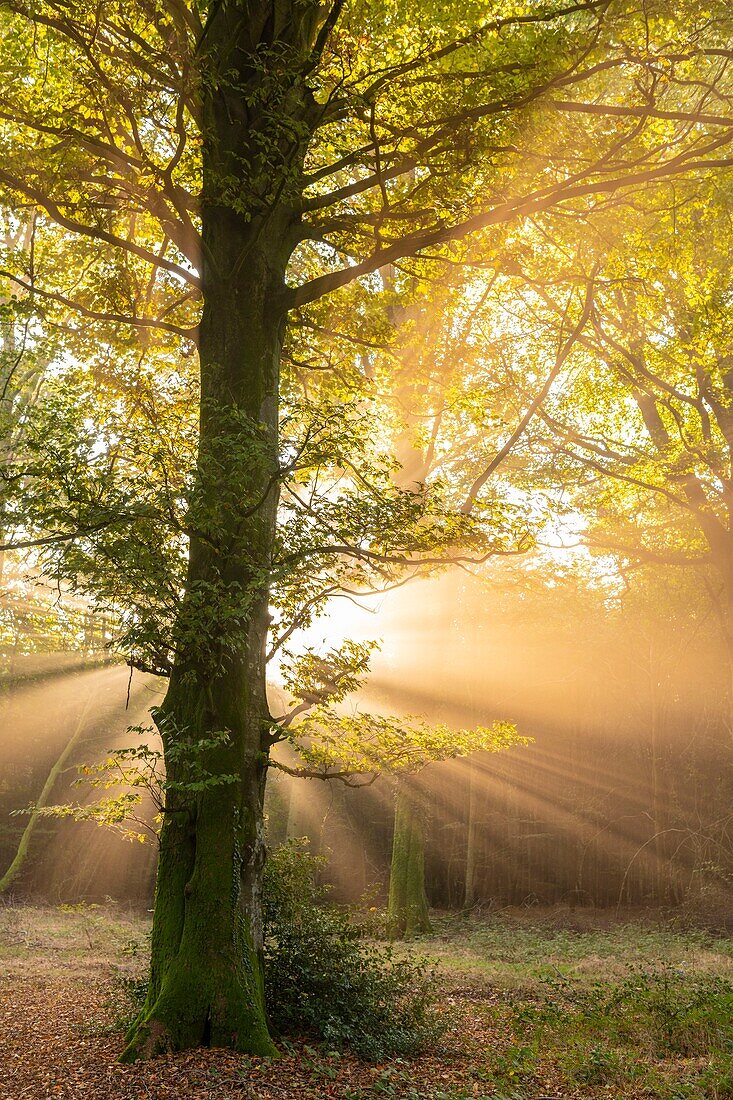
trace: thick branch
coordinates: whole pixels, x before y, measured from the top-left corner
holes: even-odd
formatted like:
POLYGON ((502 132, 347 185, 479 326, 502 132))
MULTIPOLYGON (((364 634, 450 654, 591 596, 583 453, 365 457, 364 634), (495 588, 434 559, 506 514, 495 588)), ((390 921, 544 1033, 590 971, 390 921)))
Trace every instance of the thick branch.
POLYGON ((356 788, 372 785, 379 776, 378 772, 365 772, 347 769, 336 771, 325 766, 321 769, 311 769, 303 767, 291 767, 270 757, 268 761, 268 767, 274 768, 296 778, 313 779, 324 781, 338 780, 347 786, 356 788), (365 777, 361 782, 353 781, 361 776, 365 777))
POLYGON ((704 151, 711 152, 731 143, 733 132, 711 141, 706 150, 689 151, 680 154, 664 164, 607 179, 569 184, 565 181, 546 189, 502 203, 490 210, 478 213, 466 220, 453 225, 441 225, 410 234, 352 265, 321 276, 288 290, 285 295, 285 309, 292 309, 317 300, 326 295, 403 258, 417 255, 432 247, 464 239, 485 228, 543 212, 570 200, 615 192, 687 172, 732 167, 733 156, 707 159, 702 155, 704 151))

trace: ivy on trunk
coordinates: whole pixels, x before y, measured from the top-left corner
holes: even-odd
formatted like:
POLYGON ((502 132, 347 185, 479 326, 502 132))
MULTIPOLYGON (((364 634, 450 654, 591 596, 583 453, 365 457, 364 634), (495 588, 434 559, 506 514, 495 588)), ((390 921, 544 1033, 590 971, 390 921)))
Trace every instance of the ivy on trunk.
POLYGON ((167 762, 169 796, 163 825, 152 937, 152 977, 147 1001, 129 1036, 124 1061, 208 1043, 261 1055, 275 1053, 265 1018, 262 967, 261 871, 264 861, 263 797, 270 739, 265 673, 268 591, 278 497, 277 441, 279 369, 283 336, 285 271, 295 234, 300 174, 309 127, 308 98, 299 73, 313 42, 315 4, 292 8, 290 20, 281 28, 270 17, 271 5, 221 4, 209 20, 201 53, 203 171, 201 276, 204 305, 199 338, 201 409, 197 476, 191 510, 192 527, 186 593, 176 632, 174 665, 166 698, 156 717, 165 752, 182 741, 214 743, 203 759, 208 774, 229 779, 193 792, 177 774, 177 758, 167 762))

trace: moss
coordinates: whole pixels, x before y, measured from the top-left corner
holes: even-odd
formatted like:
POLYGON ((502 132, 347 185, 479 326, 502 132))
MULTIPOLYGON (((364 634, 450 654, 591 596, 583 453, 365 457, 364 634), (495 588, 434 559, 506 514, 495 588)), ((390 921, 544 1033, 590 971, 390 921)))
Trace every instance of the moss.
MULTIPOLYGON (((275 1056, 277 1051, 268 1033, 261 993, 251 967, 242 965, 232 970, 228 959, 212 970, 210 965, 203 967, 189 955, 180 953, 174 965, 169 969, 158 997, 144 1012, 132 1030, 129 1042, 121 1058, 124 1063, 170 1051, 178 1051, 200 1046, 224 1047, 251 1054, 275 1056)), ((207 963, 211 956, 207 951, 207 963)))
POLYGON ((409 790, 403 785, 397 793, 387 918, 387 932, 392 939, 431 931, 424 882, 424 863, 423 816, 409 790))
MULTIPOLYGON (((240 762, 239 781, 197 794, 183 812, 167 815, 161 838, 161 850, 152 937, 151 982, 145 1007, 128 1035, 128 1044, 121 1058, 124 1062, 203 1045, 226 1047, 248 1053, 271 1056, 277 1054, 267 1029, 258 931, 261 927, 259 878, 264 851, 262 823, 255 810, 262 805, 256 791, 261 781, 259 761, 248 757, 240 762)), ((234 773, 233 761, 225 755, 236 750, 225 748, 223 757, 213 762, 221 773, 234 773)))

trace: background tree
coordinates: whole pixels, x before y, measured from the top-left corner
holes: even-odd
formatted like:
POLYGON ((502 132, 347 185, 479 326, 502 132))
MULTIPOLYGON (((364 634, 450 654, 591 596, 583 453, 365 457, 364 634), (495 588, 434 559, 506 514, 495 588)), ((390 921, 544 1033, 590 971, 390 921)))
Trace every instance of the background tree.
POLYGON ((566 491, 569 510, 585 517, 583 537, 590 546, 615 554, 624 570, 646 564, 669 570, 690 569, 698 579, 701 599, 715 609, 731 664, 729 592, 731 550, 729 405, 727 300, 730 293, 728 270, 716 251, 729 231, 730 200, 726 179, 715 179, 703 184, 650 189, 632 211, 612 207, 588 222, 584 249, 562 237, 544 236, 541 257, 527 238, 515 311, 532 346, 561 339, 570 288, 589 279, 589 265, 595 265, 593 305, 561 377, 536 409, 516 459, 566 491), (556 262, 548 261, 548 248, 556 248, 556 262))

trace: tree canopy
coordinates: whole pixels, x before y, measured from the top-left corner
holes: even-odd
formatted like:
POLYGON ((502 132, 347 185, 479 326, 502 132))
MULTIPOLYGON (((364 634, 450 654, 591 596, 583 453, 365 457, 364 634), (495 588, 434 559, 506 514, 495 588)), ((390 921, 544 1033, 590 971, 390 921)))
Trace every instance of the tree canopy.
MULTIPOLYGON (((728 380, 726 271, 704 268, 696 236, 713 203, 727 232, 725 171, 733 161, 728 4, 581 2, 409 6, 401 2, 285 0, 18 2, 5 2, 0 115, 0 206, 7 224, 0 265, 4 297, 2 553, 26 553, 28 565, 105 610, 130 665, 168 677, 168 695, 154 714, 166 757, 167 789, 154 920, 151 989, 124 1056, 130 1059, 207 1042, 270 1054, 261 983, 262 800, 270 750, 285 730, 266 704, 266 664, 335 597, 388 588, 422 571, 525 551, 537 542, 573 478, 573 506, 593 495, 603 545, 626 546, 620 512, 657 518, 660 501, 677 508, 713 555, 719 534, 727 550, 728 380), (189 783, 189 752, 197 753, 207 782, 189 783), (517 461, 528 438, 538 440, 542 460, 517 461), (550 476, 554 482, 543 505, 529 487, 550 476), (587 470, 604 477, 600 495, 587 470)), ((429 735, 416 739, 375 717, 356 724, 323 708, 312 718, 305 754, 317 768, 344 757, 346 770, 370 770, 369 736, 378 734, 392 762, 423 753, 429 735)), ((305 660, 307 706, 338 695, 365 657, 354 651, 305 660)), ((467 745, 466 735, 435 728, 432 751, 448 757, 467 745)), ((647 528, 634 542, 639 556, 660 553, 647 528)))

